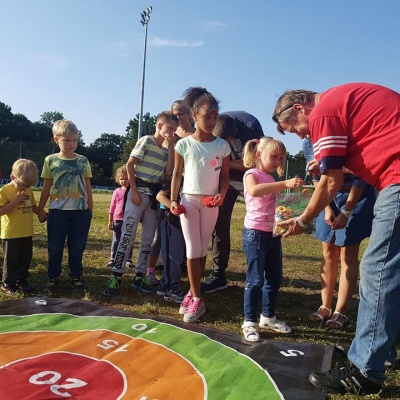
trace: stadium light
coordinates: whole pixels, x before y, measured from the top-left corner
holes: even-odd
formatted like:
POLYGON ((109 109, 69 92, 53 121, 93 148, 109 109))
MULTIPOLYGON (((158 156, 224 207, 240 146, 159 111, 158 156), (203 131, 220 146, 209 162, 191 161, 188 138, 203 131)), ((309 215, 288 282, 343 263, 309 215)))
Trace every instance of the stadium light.
POLYGON ((141 18, 140 22, 145 29, 144 46, 143 58, 142 75, 141 89, 140 106, 139 120, 138 129, 138 137, 139 139, 142 135, 143 112, 144 87, 145 79, 146 50, 147 48, 147 32, 148 24, 150 20, 150 14, 152 11, 152 6, 148 6, 141 14, 140 12, 141 18))

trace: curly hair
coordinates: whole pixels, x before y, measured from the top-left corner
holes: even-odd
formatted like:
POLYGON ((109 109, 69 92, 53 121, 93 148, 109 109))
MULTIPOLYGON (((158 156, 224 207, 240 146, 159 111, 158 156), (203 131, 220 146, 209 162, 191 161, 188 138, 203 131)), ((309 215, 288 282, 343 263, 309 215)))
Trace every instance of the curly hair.
POLYGON ((186 104, 194 113, 198 111, 202 106, 206 104, 211 106, 215 106, 218 111, 219 107, 219 103, 211 93, 206 89, 202 87, 191 87, 187 89, 183 92, 184 101, 186 104))

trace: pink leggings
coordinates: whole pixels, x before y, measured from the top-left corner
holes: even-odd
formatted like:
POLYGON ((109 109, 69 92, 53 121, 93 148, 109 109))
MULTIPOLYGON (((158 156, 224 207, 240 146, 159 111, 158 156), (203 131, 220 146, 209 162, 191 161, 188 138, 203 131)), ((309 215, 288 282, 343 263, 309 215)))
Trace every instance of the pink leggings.
POLYGON ((205 196, 201 195, 181 194, 181 204, 183 204, 186 209, 186 213, 180 215, 181 224, 184 237, 186 244, 186 250, 187 258, 192 259, 201 258, 207 255, 208 246, 217 220, 219 209, 218 207, 214 207, 210 208, 203 205, 202 200, 205 196))

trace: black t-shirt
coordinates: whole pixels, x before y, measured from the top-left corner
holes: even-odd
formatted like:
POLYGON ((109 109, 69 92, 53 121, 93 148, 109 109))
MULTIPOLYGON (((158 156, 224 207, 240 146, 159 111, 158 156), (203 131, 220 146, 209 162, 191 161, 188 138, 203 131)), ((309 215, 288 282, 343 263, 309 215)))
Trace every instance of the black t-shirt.
MULTIPOLYGON (((242 151, 246 142, 252 139, 259 139, 264 136, 263 130, 259 121, 255 116, 244 111, 228 111, 220 114, 223 115, 228 115, 234 118, 237 128, 237 132, 231 144, 231 159, 242 159, 243 157, 242 151)), ((234 170, 230 170, 230 177, 231 181, 241 182, 242 184, 244 172, 234 170)))

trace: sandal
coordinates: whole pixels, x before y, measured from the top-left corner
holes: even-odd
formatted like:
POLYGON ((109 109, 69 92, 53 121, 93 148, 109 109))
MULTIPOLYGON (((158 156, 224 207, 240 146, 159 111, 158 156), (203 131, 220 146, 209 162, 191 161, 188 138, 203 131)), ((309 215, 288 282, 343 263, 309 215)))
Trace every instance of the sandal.
POLYGON ((332 318, 331 318, 325 322, 327 323, 325 324, 328 329, 342 329, 347 322, 348 321, 348 317, 343 314, 342 314, 339 312, 335 311, 333 314, 332 318))
POLYGON ((311 321, 316 322, 323 324, 326 320, 330 318, 332 314, 332 309, 330 309, 322 305, 321 305, 317 311, 309 315, 309 317, 311 321), (325 310, 328 311, 328 315, 325 316, 320 313, 321 310, 325 310))
POLYGON ((256 322, 244 321, 243 326, 242 324, 243 333, 245 340, 251 342, 259 342, 260 340, 260 336, 258 331, 258 327, 256 322))

